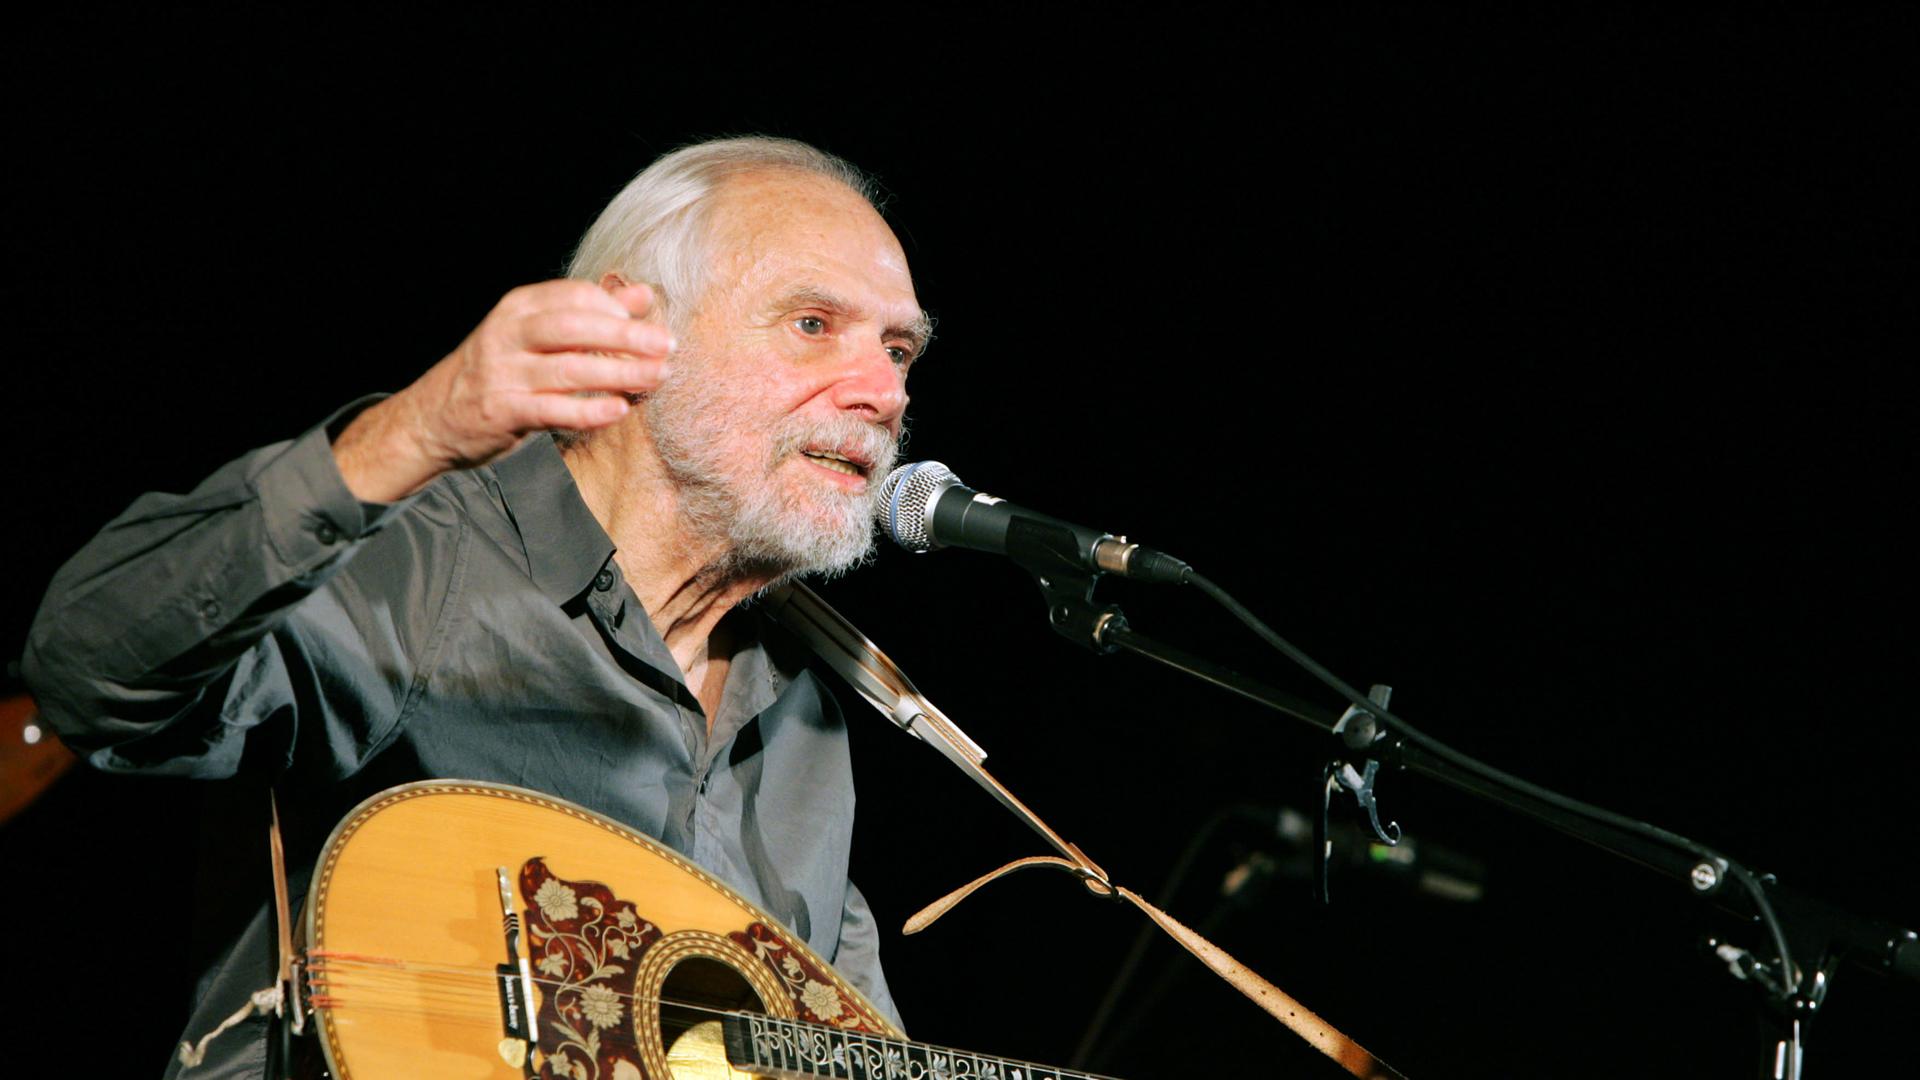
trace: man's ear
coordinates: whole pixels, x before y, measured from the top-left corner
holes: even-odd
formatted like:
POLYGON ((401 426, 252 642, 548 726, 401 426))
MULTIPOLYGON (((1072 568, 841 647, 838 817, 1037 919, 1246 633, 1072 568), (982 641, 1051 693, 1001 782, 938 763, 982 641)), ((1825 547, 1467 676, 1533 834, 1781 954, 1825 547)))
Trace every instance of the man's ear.
POLYGON ((610 293, 618 289, 633 284, 617 271, 609 271, 602 276, 599 282, 601 288, 610 293))

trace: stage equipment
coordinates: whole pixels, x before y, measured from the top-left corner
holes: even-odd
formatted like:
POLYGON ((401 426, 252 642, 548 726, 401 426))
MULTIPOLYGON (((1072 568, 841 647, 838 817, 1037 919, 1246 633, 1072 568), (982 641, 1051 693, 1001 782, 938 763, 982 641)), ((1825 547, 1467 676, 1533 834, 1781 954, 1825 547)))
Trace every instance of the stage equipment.
POLYGON ((880 498, 885 532, 898 543, 912 551, 924 552, 944 547, 960 547, 1007 555, 1026 565, 1030 562, 1055 563, 1080 572, 1104 572, 1151 582, 1182 583, 1190 568, 1184 562, 1126 539, 1040 514, 965 487, 947 466, 930 460, 896 467, 883 484, 880 498))
MULTIPOLYGON (((1187 567, 1168 579, 1192 585, 1233 614, 1243 625, 1344 699, 1339 713, 1133 631, 1118 605, 1098 603, 1092 594, 1104 568, 1088 555, 1088 530, 1020 526, 1017 515, 1001 548, 979 540, 980 531, 965 533, 978 546, 1007 555, 1036 579, 1053 630, 1095 653, 1133 652, 1310 724, 1338 740, 1322 774, 1320 838, 1325 843, 1328 816, 1336 799, 1352 795, 1373 840, 1390 848, 1399 841, 1398 823, 1381 821, 1376 789, 1382 776, 1408 770, 1527 816, 1681 882, 1691 893, 1761 925, 1763 941, 1750 948, 1715 940, 1710 945, 1732 974, 1758 989, 1768 1029, 1761 1073, 1776 1080, 1800 1080, 1809 1025, 1824 1005, 1836 971, 1847 962, 1920 981, 1920 935, 1909 929, 1859 916, 1781 887, 1773 875, 1756 872, 1713 848, 1659 827, 1563 795, 1487 765, 1426 735, 1389 710, 1390 687, 1376 686, 1365 696, 1278 634, 1218 585, 1187 567)), ((915 553, 934 549, 915 534, 913 523, 952 519, 947 490, 966 491, 942 464, 917 463, 900 466, 888 480, 882 526, 894 540, 915 553), (907 483, 922 470, 935 479, 927 484, 907 483)))

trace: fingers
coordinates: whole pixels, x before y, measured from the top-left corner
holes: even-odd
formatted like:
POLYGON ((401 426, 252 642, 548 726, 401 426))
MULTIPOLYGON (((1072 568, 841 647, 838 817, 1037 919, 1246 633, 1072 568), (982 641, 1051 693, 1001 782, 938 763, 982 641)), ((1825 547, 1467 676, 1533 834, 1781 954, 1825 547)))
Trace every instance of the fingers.
POLYGON ((633 315, 628 305, 617 299, 607 291, 587 282, 569 279, 556 279, 517 287, 508 291, 496 305, 496 310, 504 314, 512 315, 559 308, 584 308, 621 316, 633 315))
MULTIPOLYGON (((643 357, 663 358, 671 352, 674 343, 670 332, 663 326, 629 317, 624 309, 616 314, 579 307, 565 307, 538 311, 521 317, 515 327, 525 348, 537 352, 611 352, 643 357)), ((595 288, 594 293, 604 299, 606 295, 595 288)))
POLYGON ((639 319, 651 313, 655 305, 655 294, 650 286, 638 283, 624 283, 606 288, 573 279, 559 279, 518 287, 508 292, 495 307, 505 314, 522 314, 535 311, 572 308, 598 311, 619 317, 639 319))
POLYGON ((628 397, 652 393, 666 379, 673 340, 668 329, 644 318, 653 308, 653 290, 641 285, 623 285, 610 289, 570 279, 512 289, 458 348, 392 400, 409 406, 412 422, 392 426, 398 433, 382 453, 394 460, 419 464, 407 477, 428 479, 448 470, 476 466, 511 451, 528 432, 549 428, 588 429, 606 427, 631 413, 628 397))
POLYGON ((655 299, 653 290, 645 284, 625 284, 610 291, 611 297, 621 304, 633 318, 642 318, 652 311, 655 299))
POLYGON ((669 365, 661 360, 640 360, 621 357, 573 352, 538 355, 528 358, 523 374, 528 389, 537 392, 603 391, 640 394, 649 393, 664 382, 669 372, 669 365))
POLYGON ((547 395, 530 400, 527 406, 528 430, 560 428, 576 430, 588 430, 607 426, 627 415, 631 407, 625 399, 617 396, 579 397, 547 395))

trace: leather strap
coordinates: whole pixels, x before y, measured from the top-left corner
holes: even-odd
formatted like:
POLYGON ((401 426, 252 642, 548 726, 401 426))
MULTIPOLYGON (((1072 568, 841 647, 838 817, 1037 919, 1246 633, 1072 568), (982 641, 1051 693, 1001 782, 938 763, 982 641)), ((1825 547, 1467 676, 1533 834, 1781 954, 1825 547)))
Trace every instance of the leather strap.
POLYGON ((1128 889, 1089 875, 1084 868, 1057 856, 1036 856, 1016 860, 988 873, 947 894, 907 919, 903 932, 913 934, 922 931, 983 886, 1014 871, 1034 866, 1051 866, 1076 875, 1095 895, 1117 895, 1135 906, 1187 950, 1236 989, 1352 1075, 1370 1080, 1406 1080, 1402 1075, 1279 988, 1188 927, 1128 889))

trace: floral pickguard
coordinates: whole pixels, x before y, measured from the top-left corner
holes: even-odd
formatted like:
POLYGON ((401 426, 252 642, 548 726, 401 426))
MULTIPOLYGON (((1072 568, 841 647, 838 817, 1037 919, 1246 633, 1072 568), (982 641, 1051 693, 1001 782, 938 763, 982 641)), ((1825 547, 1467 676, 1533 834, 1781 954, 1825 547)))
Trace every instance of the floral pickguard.
POLYGON ((789 946, 777 931, 759 922, 753 922, 745 931, 728 933, 729 939, 765 963, 787 989, 801 1020, 831 1025, 847 1031, 886 1035, 886 1031, 877 1019, 868 1015, 837 989, 834 979, 789 946))
POLYGON ((537 1022, 540 1048, 545 1057, 539 1076, 546 1080, 638 1080, 643 1075, 631 1012, 636 964, 641 954, 663 935, 657 927, 639 916, 633 903, 615 898, 609 889, 599 883, 566 881, 553 875, 539 857, 524 863, 519 875, 519 890, 527 907, 526 930, 527 952, 536 980, 544 985, 537 1022))

